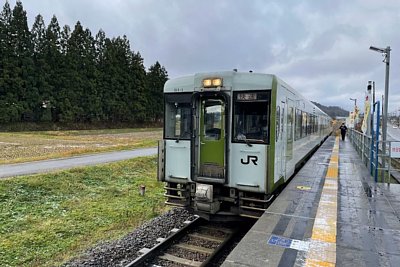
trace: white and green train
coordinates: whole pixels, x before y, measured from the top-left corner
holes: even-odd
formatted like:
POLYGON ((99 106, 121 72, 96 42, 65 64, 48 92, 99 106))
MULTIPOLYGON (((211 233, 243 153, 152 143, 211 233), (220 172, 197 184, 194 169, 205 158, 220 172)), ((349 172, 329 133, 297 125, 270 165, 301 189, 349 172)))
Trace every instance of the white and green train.
POLYGON ((164 88, 165 109, 164 134, 163 139, 159 144, 159 156, 158 179, 165 182, 167 204, 191 208, 202 217, 212 220, 232 220, 239 216, 258 217, 265 211, 277 190, 284 185, 305 160, 326 138, 331 132, 331 118, 275 75, 229 71, 197 74, 167 81, 164 88))

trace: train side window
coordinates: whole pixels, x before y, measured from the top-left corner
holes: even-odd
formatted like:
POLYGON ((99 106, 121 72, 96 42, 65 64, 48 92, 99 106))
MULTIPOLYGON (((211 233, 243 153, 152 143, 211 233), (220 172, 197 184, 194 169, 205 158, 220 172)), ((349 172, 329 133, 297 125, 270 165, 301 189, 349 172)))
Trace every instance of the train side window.
POLYGON ((297 140, 301 139, 302 122, 302 118, 301 111, 302 110, 296 109, 295 114, 295 140, 297 140))
POLYGON ((282 113, 280 117, 281 117, 281 123, 280 121, 281 128, 280 133, 281 131, 281 141, 283 137, 284 127, 284 119, 285 109, 286 108, 282 107, 282 112, 280 113, 282 113))
POLYGON ((274 141, 278 141, 280 134, 280 106, 277 106, 276 111, 276 128, 275 134, 276 140, 274 141))
POLYGON ((307 136, 307 114, 306 112, 302 112, 302 134, 301 136, 302 138, 307 136))
POLYGON ((294 110, 293 107, 289 107, 289 109, 287 115, 287 137, 288 141, 292 141, 293 139, 293 123, 294 117, 293 119, 294 114, 294 110))

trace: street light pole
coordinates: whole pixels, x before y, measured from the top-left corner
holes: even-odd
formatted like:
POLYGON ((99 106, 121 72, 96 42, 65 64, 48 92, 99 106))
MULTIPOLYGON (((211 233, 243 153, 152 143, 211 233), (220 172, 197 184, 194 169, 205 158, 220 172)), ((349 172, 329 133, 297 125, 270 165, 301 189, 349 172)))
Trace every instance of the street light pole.
POLYGON ((356 103, 357 103, 357 99, 349 98, 351 101, 354 101, 354 106, 356 107, 357 106, 356 103))
POLYGON ((389 82, 389 78, 390 58, 390 48, 389 46, 385 48, 386 53, 386 57, 384 61, 386 64, 385 84, 385 95, 384 113, 385 115, 383 123, 384 123, 383 126, 382 131, 383 129, 383 143, 386 147, 387 133, 388 105, 388 100, 389 82))
MULTIPOLYGON (((388 103, 389 81, 390 59, 390 53, 391 49, 389 45, 385 48, 379 48, 371 46, 370 45, 370 50, 374 50, 373 51, 382 53, 385 57, 383 61, 386 65, 385 84, 384 106, 383 114, 382 127, 382 153, 385 157, 386 155, 386 149, 387 131, 387 127, 388 107, 388 103)), ((385 161, 386 160, 382 159, 382 164, 383 170, 385 167, 385 161)))

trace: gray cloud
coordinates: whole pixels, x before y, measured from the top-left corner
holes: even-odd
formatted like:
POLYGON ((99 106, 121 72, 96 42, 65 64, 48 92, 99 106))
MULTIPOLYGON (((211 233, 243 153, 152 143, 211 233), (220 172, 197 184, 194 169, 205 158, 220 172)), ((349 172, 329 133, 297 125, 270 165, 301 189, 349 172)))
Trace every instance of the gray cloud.
POLYGON ((381 47, 392 46, 389 110, 399 109, 400 105, 400 80, 399 76, 400 48, 400 4, 399 0, 313 1, 279 0, 265 1, 224 0, 219 1, 173 0, 166 1, 152 0, 116 0, 112 1, 100 0, 23 0, 23 4, 28 13, 28 17, 31 26, 36 15, 40 13, 48 24, 54 13, 62 24, 67 24, 73 27, 78 20, 95 35, 99 29, 103 29, 108 37, 126 35, 131 42, 132 49, 141 53, 145 60, 145 65, 149 66, 157 60, 166 67, 171 78, 196 72, 238 69, 244 71, 251 70, 276 74, 310 99, 326 105, 338 105, 350 110, 352 103, 348 97, 363 99, 365 87, 368 80, 375 80, 377 85, 377 96, 383 93, 385 67, 381 55, 368 50, 370 44, 381 47))

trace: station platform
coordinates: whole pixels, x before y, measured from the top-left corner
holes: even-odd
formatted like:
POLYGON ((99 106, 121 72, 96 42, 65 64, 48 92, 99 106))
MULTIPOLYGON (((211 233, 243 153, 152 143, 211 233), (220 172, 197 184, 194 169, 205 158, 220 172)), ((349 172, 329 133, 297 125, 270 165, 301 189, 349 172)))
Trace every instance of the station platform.
POLYGON ((342 141, 337 137, 330 136, 296 175, 247 234, 230 254, 222 265, 224 267, 253 266, 400 266, 400 184, 391 184, 375 183, 356 152, 348 140, 342 141))

